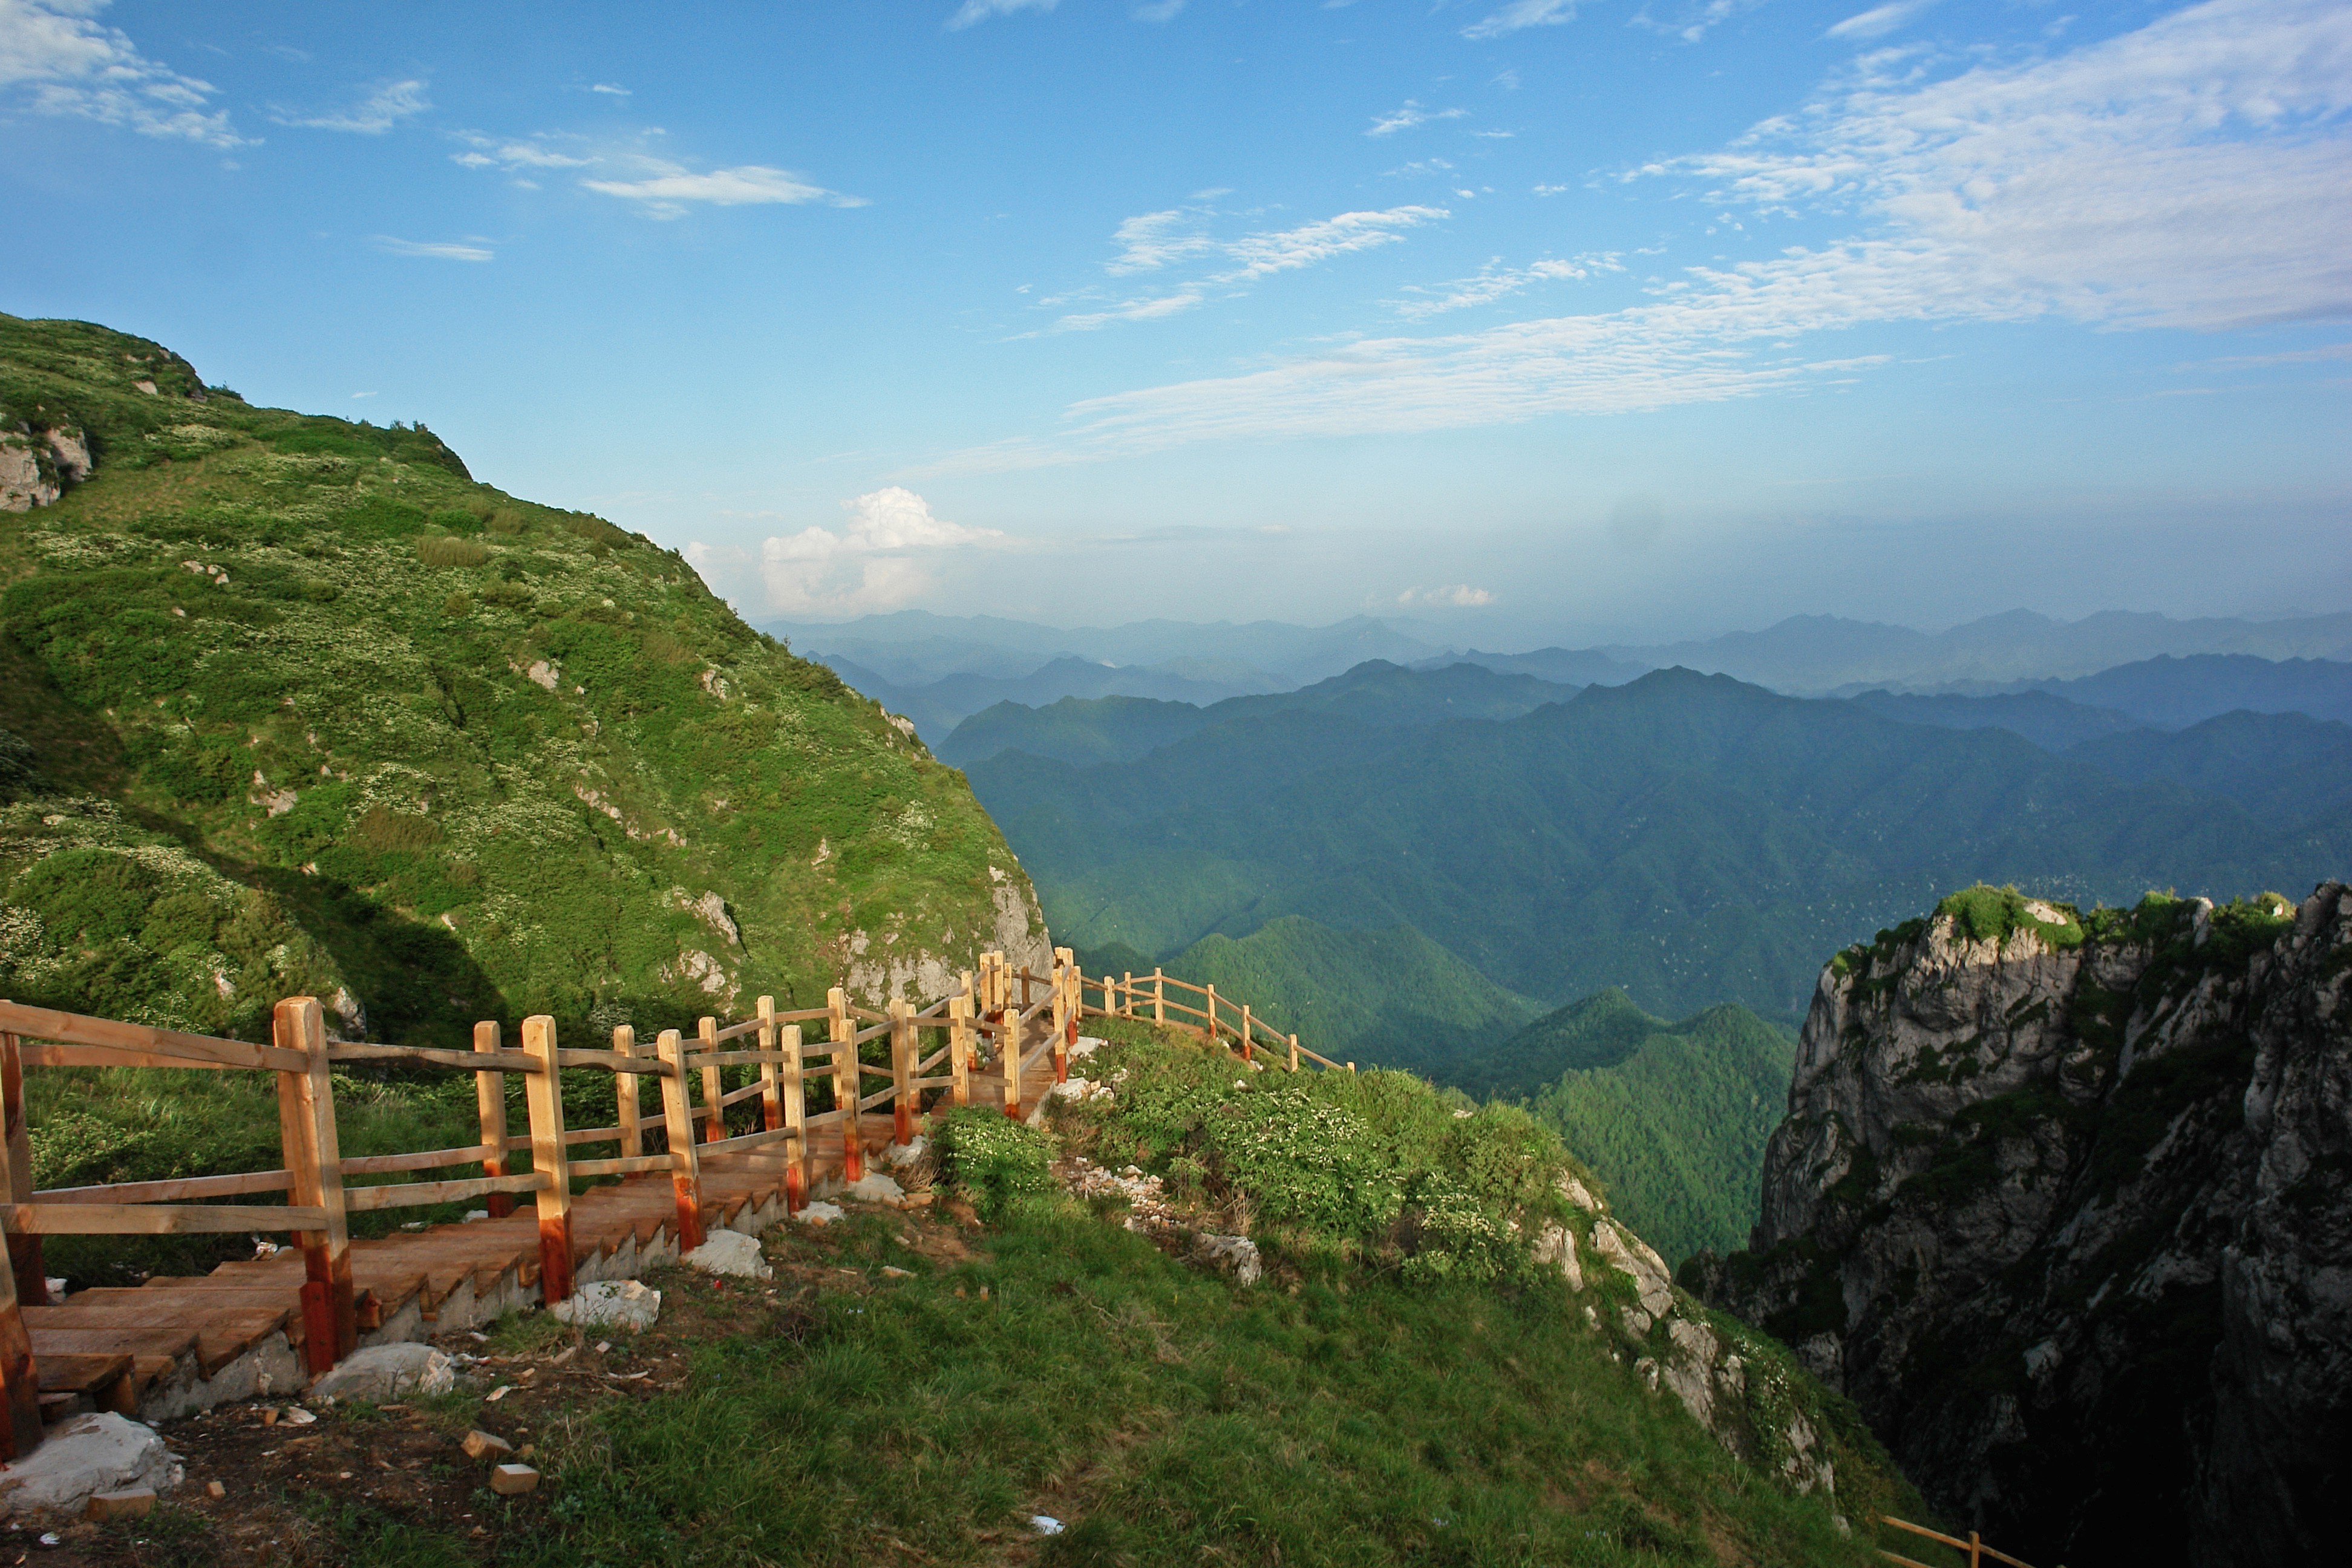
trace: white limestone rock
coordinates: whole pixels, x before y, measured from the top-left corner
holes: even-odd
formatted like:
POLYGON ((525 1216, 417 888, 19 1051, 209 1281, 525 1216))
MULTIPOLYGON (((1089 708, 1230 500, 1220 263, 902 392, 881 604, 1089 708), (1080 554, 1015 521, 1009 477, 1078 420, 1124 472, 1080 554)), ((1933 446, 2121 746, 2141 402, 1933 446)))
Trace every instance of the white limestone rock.
POLYGON ((1255 1243, 1244 1237, 1203 1233, 1195 1237, 1194 1255, 1223 1271, 1231 1274, 1235 1282, 1245 1287, 1255 1284, 1263 1276, 1262 1261, 1255 1243))
POLYGON ((159 1492, 176 1485, 183 1475, 162 1437, 151 1428, 113 1412, 71 1416, 51 1429, 42 1446, 30 1456, 0 1470, 0 1514, 48 1510, 79 1512, 91 1495, 149 1487, 159 1492))
POLYGON ((636 1332, 653 1327, 657 1320, 662 1294, 636 1280, 599 1281, 583 1286, 570 1299, 555 1303, 550 1310, 557 1321, 577 1327, 614 1328, 636 1332))
POLYGON ((895 1179, 878 1172, 868 1172, 857 1181, 844 1187, 841 1195, 851 1201, 877 1204, 894 1207, 902 1207, 906 1204, 907 1194, 895 1179))
POLYGON ((845 1217, 845 1211, 837 1205, 821 1200, 810 1202, 793 1217, 799 1222, 822 1227, 840 1221, 845 1217))
POLYGON ((1606 1218, 1595 1220, 1591 1236, 1594 1246, 1606 1261, 1633 1280, 1642 1309, 1653 1318, 1664 1317, 1673 1301, 1671 1278, 1660 1256, 1640 1238, 1606 1218))
POLYGON ((685 1254, 681 1260, 686 1266, 713 1275, 765 1279, 773 1278, 773 1268, 765 1259, 758 1238, 737 1231, 723 1230, 711 1233, 702 1245, 685 1254))
POLYGON ((448 1392, 455 1384, 455 1364, 449 1355, 424 1343, 384 1343, 360 1349, 323 1374, 309 1389, 309 1398, 364 1399, 381 1403, 413 1394, 431 1395, 448 1392))
POLYGON ((1566 1227, 1555 1224, 1547 1226, 1538 1236, 1532 1248, 1533 1259, 1540 1266, 1558 1268, 1571 1290, 1580 1290, 1583 1287, 1580 1265, 1573 1236, 1566 1227))

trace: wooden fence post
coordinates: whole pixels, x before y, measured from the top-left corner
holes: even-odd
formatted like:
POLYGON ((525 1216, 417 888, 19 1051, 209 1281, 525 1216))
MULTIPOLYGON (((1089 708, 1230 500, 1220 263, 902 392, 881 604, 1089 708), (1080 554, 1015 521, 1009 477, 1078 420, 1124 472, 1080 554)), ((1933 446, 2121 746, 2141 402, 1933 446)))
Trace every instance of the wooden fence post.
MULTIPOLYGON (((0 1033, 0 1118, 5 1121, 0 1138, 5 1140, 8 1176, 5 1185, 11 1201, 21 1205, 34 1201, 29 1130, 24 1104, 21 1039, 15 1033, 0 1033)), ((15 1300, 19 1306, 48 1306, 42 1239, 37 1235, 10 1235, 6 1242, 15 1284, 15 1300)))
POLYGON ((1072 1007, 1074 966, 1067 949, 1055 949, 1054 954, 1053 985, 1051 990, 1053 1057, 1055 1083, 1066 1082, 1069 1039, 1076 1032, 1076 1023, 1072 1007))
MULTIPOLYGON (((759 1069, 762 1090, 762 1122, 764 1131, 776 1131, 784 1126, 781 1089, 780 1063, 772 1059, 763 1059, 759 1069)), ((763 994, 757 1003, 759 1048, 764 1057, 772 1058, 780 1048, 773 998, 763 994)))
POLYGON ((551 1182, 535 1194, 539 1226, 542 1300, 550 1306, 573 1294, 570 1184, 555 1026, 551 1016, 527 1016, 522 1025, 522 1049, 542 1064, 539 1071, 530 1074, 526 1085, 534 1173, 545 1172, 551 1182))
MULTIPOLYGON (((633 1073, 614 1073, 617 1123, 620 1130, 620 1153, 625 1158, 641 1157, 643 1152, 643 1138, 639 1093, 639 1075, 633 1073)), ((621 1025, 613 1029, 613 1049, 621 1056, 634 1058, 636 1054, 634 1026, 621 1025)))
POLYGON ((1301 1066, 1301 1060, 1297 1037, 1296 1034, 1288 1036, 1288 1070, 1293 1073, 1299 1072, 1301 1066))
POLYGON ((1121 989, 1120 1016, 1132 1021, 1134 1016, 1134 974, 1132 971, 1123 972, 1121 989))
POLYGON ((1021 1115, 1019 1105, 1023 1026, 1018 1013, 1010 1005, 1008 997, 1008 1005, 1002 1013, 1000 1026, 1001 1064, 1003 1075, 1003 1110, 1008 1118, 1019 1120, 1021 1115))
POLYGON ((1153 973, 1154 994, 1153 999, 1153 1023, 1165 1024, 1164 973, 1160 968, 1155 967, 1153 973))
MULTIPOLYGON (((484 1177, 496 1178, 507 1174, 506 1146, 508 1125, 504 1072, 485 1070, 476 1072, 479 1138, 486 1151, 482 1167, 484 1177)), ((478 1053, 495 1053, 501 1048, 501 1026, 496 1020, 477 1022, 473 1031, 473 1048, 478 1053)), ((512 1194, 488 1194, 485 1199, 488 1213, 494 1218, 510 1215, 514 1205, 512 1194)))
MULTIPOLYGON (((717 1067, 707 1067, 702 1069, 704 1103, 705 1142, 721 1142, 726 1136, 724 1116, 722 1076, 717 1067)), ((719 1046, 717 1038, 718 1020, 706 1016, 698 1020, 698 1031, 699 1050, 704 1053, 715 1053, 719 1046)))
POLYGON ((1024 963, 1020 972, 1021 998, 1020 1003, 1021 1009, 1025 1013, 1032 1004, 1032 974, 1024 963))
MULTIPOLYGON (((37 1371, 21 1311, 17 1281, 18 1265, 0 1273, 0 1398, 5 1398, 6 1419, 0 1422, 0 1458, 11 1462, 28 1458, 43 1440, 44 1426, 40 1407, 37 1371)), ((1 1188, 16 1195, 18 1186, 30 1190, 28 1158, 19 1155, 15 1138, 0 1139, 1 1188)), ((16 1036, 5 1036, 8 1065, 15 1069, 9 1081, 19 1092, 10 1095, 8 1110, 21 1115, 21 1053, 16 1036)), ((30 1254, 37 1285, 45 1293, 38 1304, 46 1304, 46 1282, 39 1278, 40 1259, 37 1237, 7 1235, 12 1260, 20 1257, 16 1245, 26 1240, 36 1244, 30 1254)), ((18 1194, 13 1201, 28 1201, 18 1194)))
POLYGON ((835 1108, 845 1111, 841 1123, 844 1142, 843 1180, 852 1184, 863 1178, 863 1157, 859 1105, 862 1083, 855 1026, 845 988, 834 987, 827 994, 835 1070, 834 1088, 835 1108))
POLYGON ((780 1044, 782 1055, 781 1088, 784 1125, 789 1131, 785 1145, 787 1157, 786 1194, 788 1213, 796 1214, 805 1207, 807 1200, 808 1153, 806 1135, 802 1030, 797 1024, 782 1026, 780 1044))
POLYGON ((899 998, 889 1003, 891 1057, 893 1079, 893 1142, 903 1147, 914 1136, 914 1119, 918 1092, 914 1087, 918 1052, 913 1002, 899 998))
POLYGON ((704 1238, 701 1214, 701 1187, 683 1043, 677 1030, 664 1030, 656 1038, 658 1058, 671 1069, 661 1079, 667 1137, 670 1159, 677 1214, 676 1238, 680 1256, 700 1246, 704 1238))
POLYGON ((282 1152, 290 1175, 289 1196, 292 1205, 325 1210, 324 1229, 295 1233, 305 1261, 305 1283, 302 1289, 306 1360, 312 1373, 323 1373, 356 1348, 358 1331, 337 1132, 322 1012, 316 997, 292 997, 278 1002, 273 1012, 273 1040, 278 1047, 301 1053, 310 1062, 306 1070, 279 1070, 278 1079, 282 1152))
POLYGON ((1216 1008, 1216 994, 1213 984, 1204 987, 1204 1005, 1206 1041, 1213 1047, 1218 1044, 1216 1008))
POLYGON ((972 1037, 973 1000, 970 991, 971 976, 966 974, 966 994, 949 998, 950 1087, 951 1103, 960 1109, 968 1105, 972 1037))
POLYGON ((1241 1038, 1242 1057, 1245 1063, 1254 1062, 1254 1041, 1252 1036, 1253 1027, 1250 1005, 1244 1003, 1242 1007, 1241 1038))

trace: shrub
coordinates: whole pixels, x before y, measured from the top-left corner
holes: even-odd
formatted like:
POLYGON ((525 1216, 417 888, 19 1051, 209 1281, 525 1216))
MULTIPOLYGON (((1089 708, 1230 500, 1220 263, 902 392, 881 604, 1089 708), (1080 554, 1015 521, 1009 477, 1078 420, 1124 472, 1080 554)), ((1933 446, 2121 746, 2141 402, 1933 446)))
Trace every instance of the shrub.
POLYGON ((940 1181, 963 1194, 984 1218, 999 1218, 1019 1199, 1047 1194, 1055 1189, 1051 1172, 1052 1146, 1047 1135, 1003 1115, 1000 1109, 966 1107, 952 1111, 937 1133, 940 1181))
POLYGON ((417 539, 416 552, 425 564, 440 567, 474 567, 485 564, 490 559, 488 547, 478 540, 458 537, 427 536, 417 539))
POLYGON ((455 535, 468 536, 481 532, 484 521, 472 510, 462 507, 436 509, 429 516, 428 521, 431 525, 455 535))

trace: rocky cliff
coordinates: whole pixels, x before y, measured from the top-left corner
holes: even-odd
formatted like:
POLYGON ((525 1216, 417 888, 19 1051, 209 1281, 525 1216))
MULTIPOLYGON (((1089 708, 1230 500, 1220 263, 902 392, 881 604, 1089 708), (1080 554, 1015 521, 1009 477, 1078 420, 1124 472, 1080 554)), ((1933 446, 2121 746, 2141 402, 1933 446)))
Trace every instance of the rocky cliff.
POLYGON ((2344 1560, 2328 1500, 2344 1496, 2352 1430, 2352 890, 2331 881, 2298 907, 2274 896, 2223 906, 2153 895, 2134 910, 2091 912, 1984 888, 1947 900, 1937 913, 1840 953, 1822 973, 1800 1045, 1788 1115, 1767 1151, 1760 1223, 1748 1252, 1686 1264, 1685 1284, 1795 1345, 1810 1368, 1851 1396, 1932 1502, 2033 1562, 2284 1564, 2344 1560))

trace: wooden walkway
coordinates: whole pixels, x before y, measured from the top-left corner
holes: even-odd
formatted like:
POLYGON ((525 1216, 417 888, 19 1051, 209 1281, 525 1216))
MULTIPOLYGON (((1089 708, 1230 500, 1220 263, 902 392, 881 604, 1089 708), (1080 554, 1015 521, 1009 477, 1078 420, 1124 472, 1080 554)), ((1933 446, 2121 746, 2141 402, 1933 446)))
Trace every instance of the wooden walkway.
MULTIPOLYGON (((93 1405, 149 1420, 164 1419, 232 1400, 296 1393, 304 1384, 303 1256, 289 1246, 265 1258, 229 1262, 207 1276, 152 1279, 142 1288, 87 1289, 59 1306, 23 1307, 44 1404, 50 1417, 93 1405)), ((422 1339, 488 1322, 503 1311, 540 1302, 541 1229, 527 1205, 504 1217, 439 1226, 350 1244, 362 1344, 422 1339)), ((675 1258, 677 1211, 670 1176, 655 1172, 590 1188, 572 1200, 573 1272, 577 1282, 633 1277, 648 1266, 675 1258)), ((708 1157, 701 1166, 704 1228, 757 1232, 783 1220, 786 1162, 781 1144, 744 1153, 708 1157)), ((809 1131, 810 1196, 837 1190, 845 1160, 840 1123, 809 1131)), ((1052 1088, 1055 1066, 1046 1054, 1022 1075, 1019 1110, 1029 1115, 1052 1088)), ((877 1156, 893 1138, 893 1115, 869 1112, 860 1121, 862 1152, 877 1156)))

